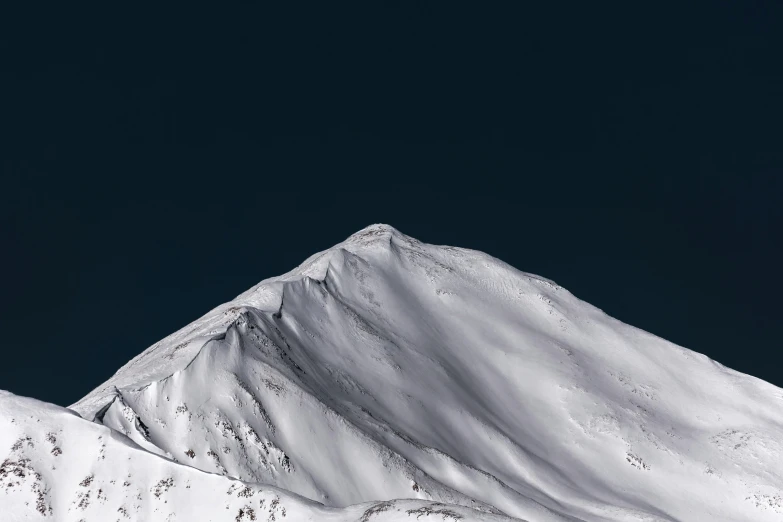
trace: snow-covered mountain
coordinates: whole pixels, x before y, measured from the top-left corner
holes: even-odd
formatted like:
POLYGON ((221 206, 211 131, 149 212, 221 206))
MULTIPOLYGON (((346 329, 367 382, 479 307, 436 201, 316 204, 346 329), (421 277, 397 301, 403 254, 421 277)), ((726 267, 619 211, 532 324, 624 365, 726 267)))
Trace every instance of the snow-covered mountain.
POLYGON ((0 397, 0 510, 15 520, 282 520, 499 520, 514 517, 531 521, 783 521, 783 390, 613 319, 548 280, 521 272, 481 252, 423 244, 385 225, 374 225, 308 260, 290 273, 265 281, 146 350, 72 408, 76 412, 7 394, 0 397))

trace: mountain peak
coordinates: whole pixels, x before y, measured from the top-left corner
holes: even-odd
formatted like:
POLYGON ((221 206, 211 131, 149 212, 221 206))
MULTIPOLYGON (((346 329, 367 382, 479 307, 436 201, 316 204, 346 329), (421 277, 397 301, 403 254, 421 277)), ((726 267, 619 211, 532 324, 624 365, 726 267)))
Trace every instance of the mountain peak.
POLYGON ((365 235, 370 233, 385 234, 394 234, 399 235, 400 233, 397 229, 390 225, 381 223, 375 223, 377 224, 372 224, 354 233, 351 237, 365 235))
POLYGON ((350 236, 342 243, 336 247, 346 244, 369 244, 386 241, 391 242, 392 238, 400 238, 407 237, 392 226, 385 224, 372 224, 356 232, 350 236))
POLYGON ((408 515, 442 515, 476 509, 475 519, 506 515, 533 521, 656 521, 692 520, 777 521, 783 511, 783 477, 777 464, 783 454, 783 390, 720 366, 705 357, 614 320, 552 282, 517 270, 479 251, 423 244, 388 225, 376 224, 360 230, 336 246, 316 254, 289 273, 266 280, 146 350, 72 408, 146 450, 145 458, 164 458, 210 473, 213 478, 271 485, 334 508, 380 500, 389 511, 395 499, 413 498, 439 503, 407 511, 408 515))

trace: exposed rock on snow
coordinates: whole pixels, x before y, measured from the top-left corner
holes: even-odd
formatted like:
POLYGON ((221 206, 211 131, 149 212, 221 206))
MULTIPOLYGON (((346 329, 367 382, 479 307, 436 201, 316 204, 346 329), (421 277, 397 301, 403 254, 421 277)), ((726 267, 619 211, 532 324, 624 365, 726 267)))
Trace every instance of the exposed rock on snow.
MULTIPOLYGON (((383 504, 383 509, 376 509, 377 501, 343 508, 330 508, 272 486, 248 483, 181 465, 146 451, 118 432, 83 419, 70 410, 0 391, 0 447, 5 455, 0 466, 0 518, 4 521, 143 521, 255 521, 268 520, 281 522, 358 520, 369 512, 373 521, 411 521, 408 511, 430 510, 434 513, 446 506, 422 500, 401 500, 383 504), (63 449, 58 455, 46 450, 51 443, 47 433, 54 434, 63 449)), ((488 519, 499 522, 509 519, 458 506, 447 506, 462 520, 488 519)))

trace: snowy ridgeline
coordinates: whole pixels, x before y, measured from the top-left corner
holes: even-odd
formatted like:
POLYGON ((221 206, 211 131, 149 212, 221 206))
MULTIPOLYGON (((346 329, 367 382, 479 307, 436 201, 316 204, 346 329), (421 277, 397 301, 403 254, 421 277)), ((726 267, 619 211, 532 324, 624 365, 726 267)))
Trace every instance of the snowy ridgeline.
POLYGON ((514 517, 531 521, 783 521, 783 390, 612 319, 549 280, 521 272, 477 251, 423 244, 387 226, 376 225, 311 258, 290 273, 263 282, 148 349, 84 399, 68 410, 7 394, 0 397, 0 511, 15 520, 107 521, 128 520, 497 520, 514 517))

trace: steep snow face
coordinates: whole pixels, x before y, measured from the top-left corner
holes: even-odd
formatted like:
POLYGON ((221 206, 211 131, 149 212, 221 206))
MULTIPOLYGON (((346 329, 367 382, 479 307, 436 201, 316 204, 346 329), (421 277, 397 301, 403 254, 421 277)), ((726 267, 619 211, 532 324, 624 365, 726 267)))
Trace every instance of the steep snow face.
POLYGON ((387 226, 375 224, 329 250, 315 255, 289 274, 263 282, 147 350, 72 408, 136 442, 152 458, 181 464, 248 483, 272 485, 332 507, 403 498, 429 500, 488 517, 504 514, 533 521, 578 520, 590 521, 779 520, 783 517, 783 390, 612 319, 549 280, 521 272, 481 252, 423 244, 387 226))
POLYGON ((85 420, 63 408, 0 391, 0 518, 4 521, 176 521, 247 522, 265 520, 281 522, 307 521, 411 521, 420 516, 442 516, 455 520, 510 520, 458 506, 447 506, 431 502, 410 500, 364 504, 341 509, 329 508, 274 487, 243 482, 178 464, 145 451, 127 438, 108 428, 85 420))

